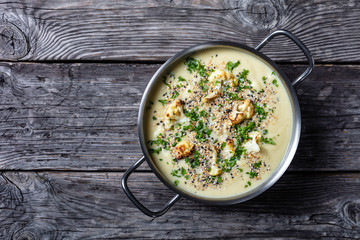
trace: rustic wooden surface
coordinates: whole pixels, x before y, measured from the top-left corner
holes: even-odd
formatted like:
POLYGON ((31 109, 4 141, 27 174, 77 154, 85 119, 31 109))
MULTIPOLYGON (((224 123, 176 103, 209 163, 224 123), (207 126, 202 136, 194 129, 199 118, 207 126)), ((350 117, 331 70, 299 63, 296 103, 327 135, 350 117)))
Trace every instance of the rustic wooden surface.
MULTIPOLYGON (((355 239, 360 237, 360 77, 360 1, 301 1, 267 0, 213 1, 209 0, 189 1, 107 1, 32 0, 21 2, 0 1, 0 239, 151 239, 260 239, 355 239), (302 135, 297 153, 287 172, 272 188, 252 200, 231 207, 211 207, 182 198, 165 216, 155 219, 145 216, 127 199, 120 186, 120 180, 124 171, 141 156, 137 132, 137 113, 142 94, 150 78, 166 59, 186 47, 209 40, 228 40, 254 46, 270 32, 282 27, 296 34, 311 50, 317 64, 312 74, 296 88, 302 111, 302 135)), ((130 187, 145 205, 156 210, 175 194, 157 179, 144 163, 130 178, 130 187)), ((279 36, 262 50, 277 62, 292 80, 305 69, 305 58, 290 41, 279 36)))

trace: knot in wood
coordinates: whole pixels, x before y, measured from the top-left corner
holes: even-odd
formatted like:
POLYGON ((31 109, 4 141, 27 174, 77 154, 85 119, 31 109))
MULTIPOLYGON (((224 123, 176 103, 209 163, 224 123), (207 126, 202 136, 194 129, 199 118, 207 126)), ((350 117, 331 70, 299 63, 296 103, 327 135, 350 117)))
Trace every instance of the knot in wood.
POLYGON ((0 72, 0 94, 4 94, 3 95, 7 94, 8 96, 11 95, 13 96, 20 97, 24 95, 24 91, 19 85, 17 82, 16 78, 4 72, 0 72))
POLYGON ((12 24, 7 22, 8 23, 0 23, 0 56, 5 59, 8 60, 14 60, 19 59, 25 56, 26 56, 29 51, 29 46, 28 41, 24 33, 16 26, 12 24))
POLYGON ((13 239, 20 240, 34 240, 36 239, 33 233, 29 232, 25 231, 27 232, 22 232, 20 235, 13 239))
POLYGON ((6 177, 5 173, 1 175, 0 176, 0 209, 16 209, 23 201, 23 196, 21 190, 13 183, 6 177))
POLYGON ((33 133, 33 128, 30 126, 25 126, 23 129, 23 131, 24 135, 29 136, 31 136, 33 133))
POLYGON ((11 78, 7 73, 1 72, 0 73, 0 88, 4 88, 6 86, 11 86, 11 78))
POLYGON ((343 205, 343 216, 346 221, 353 227, 355 227, 360 228, 360 202, 356 201, 357 202, 352 201, 350 202, 348 202, 343 205))
POLYGON ((11 239, 20 240, 30 240, 51 239, 59 239, 58 234, 57 228, 51 222, 47 221, 42 221, 34 220, 33 215, 32 217, 30 213, 27 220, 28 224, 24 226, 20 225, 16 225, 22 227, 20 226, 24 227, 14 232, 11 239))
POLYGON ((229 5, 235 12, 236 17, 241 21, 239 22, 245 23, 251 27, 266 29, 271 29, 277 26, 281 18, 282 10, 281 4, 275 0, 260 0, 256 1, 244 0, 239 1, 229 1, 229 5))

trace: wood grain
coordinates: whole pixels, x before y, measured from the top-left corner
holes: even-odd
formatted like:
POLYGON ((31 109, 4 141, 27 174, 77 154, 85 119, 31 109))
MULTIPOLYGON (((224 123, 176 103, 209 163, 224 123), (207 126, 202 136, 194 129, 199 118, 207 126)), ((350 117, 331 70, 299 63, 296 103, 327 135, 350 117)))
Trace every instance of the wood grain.
MULTIPOLYGON (((1 138, 0 151, 0 169, 19 169, 98 170, 121 171, 126 169, 141 156, 137 130, 137 114, 143 91, 152 75, 160 65, 134 64, 50 64, 28 63, 0 63, 0 134, 1 138)), ((346 66, 318 65, 311 76, 296 88, 302 110, 303 118, 302 136, 297 154, 290 168, 291 171, 310 171, 359 170, 360 136, 360 98, 360 88, 358 84, 359 66, 346 66)), ((293 80, 305 67, 301 65, 281 65, 289 77, 293 80)), ((148 169, 145 163, 142 169, 148 169)))
MULTIPOLYGON (((360 38, 358 27, 359 23, 360 5, 359 1, 297 1, 293 0, 253 1, 248 0, 232 1, 227 0, 221 1, 206 0, 196 1, 138 1, 82 1, 52 0, 46 1, 34 0, 21 2, 5 1, 0 2, 0 13, 2 17, 0 23, 0 59, 5 60, 49 61, 68 60, 109 60, 132 61, 163 61, 183 49, 193 45, 207 41, 220 40, 239 42, 254 47, 270 32, 282 28, 293 32, 309 47, 318 62, 359 62, 360 38)), ((306 60, 292 42, 279 37, 263 50, 277 61, 297 62, 306 60)))
MULTIPOLYGON (((207 206, 183 198, 165 215, 154 220, 139 212, 127 198, 120 188, 121 173, 75 173, 55 172, 29 173, 8 172, 0 174, 0 223, 2 227, 0 231, 0 239, 117 239, 121 238, 134 239, 177 239, 181 238, 192 239, 230 239, 249 238, 316 239, 320 238, 331 239, 353 239, 360 238, 360 192, 360 174, 320 174, 287 173, 271 188, 261 195, 249 201, 237 205, 220 207, 207 206)), ((151 173, 135 173, 131 178, 129 185, 136 195, 148 208, 157 209, 175 194, 167 188, 151 173)))
MULTIPOLYGON (((359 83, 360 63, 360 1, 237 0, 127 1, 112 0, 92 1, 47 0, 11 1, 0 1, 0 240, 57 239, 360 239, 360 87, 359 83), (297 35, 309 48, 318 64, 311 75, 295 89, 300 102, 302 114, 302 135, 297 153, 287 172, 273 187, 254 199, 237 205, 220 207, 208 206, 182 198, 170 211, 160 218, 152 219, 141 213, 125 195, 120 186, 123 172, 142 155, 138 141, 137 126, 137 112, 145 88, 150 78, 166 59, 185 48, 207 41, 221 40, 237 42, 254 47, 269 33, 277 29, 286 29, 297 35)), ((164 186, 144 163, 129 179, 129 186, 139 200, 152 210, 160 209, 175 193, 164 186)), ((293 43, 283 37, 276 37, 262 51, 275 60, 290 78, 295 79, 305 68, 305 58, 293 43)))

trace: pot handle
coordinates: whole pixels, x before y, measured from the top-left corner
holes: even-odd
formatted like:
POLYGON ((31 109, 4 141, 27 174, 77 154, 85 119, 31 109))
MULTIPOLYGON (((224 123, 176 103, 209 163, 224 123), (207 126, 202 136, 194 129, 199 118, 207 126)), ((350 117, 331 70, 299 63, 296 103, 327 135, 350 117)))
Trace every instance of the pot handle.
POLYGON ((305 55, 308 61, 308 66, 306 70, 296 79, 292 82, 292 85, 295 86, 304 80, 311 72, 314 66, 314 60, 310 52, 306 46, 294 35, 288 31, 284 30, 277 30, 268 35, 265 39, 256 46, 255 49, 259 51, 262 48, 274 37, 279 35, 283 35, 287 37, 293 41, 302 51, 305 55))
POLYGON ((174 197, 168 202, 165 205, 161 210, 155 212, 151 211, 141 204, 134 196, 127 185, 127 182, 128 178, 134 170, 135 170, 144 162, 145 158, 144 156, 141 158, 126 171, 123 176, 122 179, 121 184, 122 182, 122 187, 125 193, 134 205, 141 211, 145 214, 153 218, 158 217, 162 215, 168 211, 181 197, 178 193, 175 197, 174 197))

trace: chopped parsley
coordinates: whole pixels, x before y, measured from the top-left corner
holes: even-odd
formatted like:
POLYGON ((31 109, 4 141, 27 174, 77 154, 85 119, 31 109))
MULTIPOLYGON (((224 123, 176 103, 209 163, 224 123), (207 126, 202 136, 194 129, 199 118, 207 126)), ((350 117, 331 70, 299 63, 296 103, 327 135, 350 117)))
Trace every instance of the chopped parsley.
POLYGON ((154 116, 152 116, 153 121, 154 120, 156 120, 158 119, 154 116))
POLYGON ((268 114, 269 113, 265 111, 264 108, 260 107, 258 104, 254 103, 255 109, 255 111, 259 118, 259 122, 260 122, 266 118, 268 114))
POLYGON ((200 160, 201 156, 199 152, 195 150, 194 155, 193 153, 193 158, 187 157, 185 159, 185 163, 190 164, 191 167, 194 168, 197 166, 200 166, 200 160))
POLYGON ((162 150, 162 148, 160 147, 156 149, 149 149, 150 154, 151 153, 154 153, 159 154, 162 150))
POLYGON ((191 112, 186 110, 185 108, 184 111, 185 116, 189 118, 193 121, 198 121, 199 117, 199 115, 198 115, 193 108, 191 111, 191 112))
POLYGON ((172 170, 171 175, 176 177, 180 177, 182 176, 178 175, 178 170, 172 170))
POLYGON ((163 82, 167 87, 171 89, 171 86, 168 82, 167 84, 167 79, 164 75, 163 80, 163 82))
POLYGON ((202 120, 200 120, 197 125, 194 126, 191 130, 196 132, 197 133, 195 137, 199 142, 203 142, 207 140, 206 136, 209 136, 211 134, 212 130, 208 129, 206 125, 202 120))
POLYGON ((206 79, 205 80, 201 79, 199 85, 202 91, 204 91, 204 92, 208 90, 209 86, 206 84, 210 81, 206 79))
POLYGON ((200 116, 203 117, 207 118, 208 117, 208 113, 204 110, 200 111, 200 116))
POLYGON ((254 178, 258 176, 258 173, 254 170, 253 170, 249 172, 246 172, 246 174, 247 174, 251 177, 249 178, 254 178))
POLYGON ((226 66, 226 70, 229 70, 227 71, 232 72, 234 68, 235 68, 240 65, 240 61, 238 61, 234 63, 230 61, 228 62, 227 62, 226 66))
POLYGON ((175 180, 174 182, 175 186, 178 186, 179 182, 179 180, 175 180))
POLYGON ((238 95, 238 94, 231 92, 227 92, 227 94, 229 97, 229 99, 227 99, 228 101, 241 100, 242 100, 238 95))
MULTIPOLYGON (((226 85, 224 88, 225 93, 230 87, 231 89, 231 86, 230 85, 226 85)), ((234 85, 235 85, 235 84, 234 83, 234 85)))
POLYGON ((183 82, 185 82, 188 81, 181 76, 179 76, 178 79, 178 81, 183 82))
POLYGON ((260 142, 267 144, 276 145, 276 144, 273 139, 274 138, 267 138, 262 136, 260 140, 260 142))
POLYGON ((173 99, 174 99, 180 95, 179 92, 175 90, 171 97, 173 99))
POLYGON ((248 74, 249 74, 249 70, 244 69, 241 74, 240 73, 239 79, 246 79, 248 74))
POLYGON ((159 134, 156 139, 157 140, 152 140, 148 141, 152 147, 152 145, 155 145, 162 146, 162 148, 166 150, 170 150, 169 146, 169 142, 168 142, 162 138, 164 136, 161 134, 159 134))
POLYGON ((158 100, 158 102, 162 103, 162 106, 166 106, 164 105, 169 101, 165 100, 160 100, 162 99, 158 100))
POLYGON ((225 150, 224 149, 226 146, 226 142, 223 142, 221 145, 221 150, 225 150))
POLYGON ((278 84, 276 79, 275 78, 272 82, 272 84, 276 86, 277 87, 280 85, 278 84))
POLYGON ((260 168, 262 163, 262 161, 258 161, 260 162, 257 162, 253 164, 254 168, 260 168))
POLYGON ((264 75, 262 78, 264 84, 266 84, 266 77, 264 75))
POLYGON ((237 158, 235 156, 228 159, 224 159, 221 161, 220 166, 222 170, 222 171, 226 172, 230 172, 232 169, 236 164, 237 158))
POLYGON ((205 68, 205 66, 200 63, 200 61, 193 58, 187 58, 184 63, 187 67, 187 69, 190 73, 195 72, 197 71, 201 77, 208 77, 209 74, 205 68))
POLYGON ((249 139, 248 133, 252 131, 256 128, 256 126, 255 122, 252 121, 248 121, 246 126, 243 127, 240 125, 239 124, 235 125, 235 132, 237 136, 238 143, 240 143, 240 144, 244 141, 249 139))

